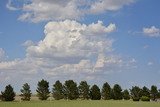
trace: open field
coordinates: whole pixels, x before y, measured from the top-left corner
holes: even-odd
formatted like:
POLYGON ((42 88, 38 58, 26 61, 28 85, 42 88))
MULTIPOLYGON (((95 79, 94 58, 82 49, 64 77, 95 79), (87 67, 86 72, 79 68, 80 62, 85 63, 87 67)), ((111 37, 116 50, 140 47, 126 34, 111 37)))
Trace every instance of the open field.
POLYGON ((96 100, 98 101, 90 101, 92 100, 86 101, 87 100, 81 101, 82 100, 70 101, 61 100, 59 101, 38 101, 22 102, 0 102, 0 107, 160 107, 160 102, 141 102, 125 101, 111 101, 113 100, 108 101, 100 100, 101 101, 96 100))

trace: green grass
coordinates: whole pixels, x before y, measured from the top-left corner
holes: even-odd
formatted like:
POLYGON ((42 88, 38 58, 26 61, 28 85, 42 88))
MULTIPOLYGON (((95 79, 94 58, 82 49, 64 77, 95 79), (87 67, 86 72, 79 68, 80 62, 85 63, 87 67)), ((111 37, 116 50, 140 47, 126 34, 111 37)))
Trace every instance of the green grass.
POLYGON ((141 102, 125 101, 111 101, 113 100, 107 101, 102 100, 100 101, 90 101, 92 100, 84 101, 79 101, 81 100, 73 101, 69 101, 61 100, 59 101, 38 101, 22 102, 0 102, 0 107, 160 107, 160 102, 141 102))

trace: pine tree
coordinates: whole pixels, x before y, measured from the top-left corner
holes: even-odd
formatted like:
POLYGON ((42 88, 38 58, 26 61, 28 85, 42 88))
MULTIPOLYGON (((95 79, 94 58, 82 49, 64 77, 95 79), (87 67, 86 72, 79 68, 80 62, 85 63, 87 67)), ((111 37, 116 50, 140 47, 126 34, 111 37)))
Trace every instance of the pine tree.
POLYGON ((151 88, 151 98, 154 102, 158 97, 158 91, 156 86, 152 85, 151 88))
POLYGON ((102 95, 102 99, 106 100, 110 100, 111 98, 111 87, 110 86, 107 82, 103 84, 101 95, 102 95))
POLYGON ((116 84, 115 84, 113 88, 114 98, 116 100, 121 100, 123 98, 122 94, 122 90, 120 85, 116 84))
POLYGON ((90 98, 89 93, 90 90, 89 89, 90 86, 88 85, 86 81, 81 81, 79 87, 78 86, 79 90, 79 95, 81 99, 89 99, 90 98))
POLYGON ((2 101, 13 101, 15 99, 15 95, 16 95, 11 85, 7 85, 5 88, 5 91, 0 93, 3 95, 1 95, 2 99, 2 101))
POLYGON ((58 82, 57 80, 53 86, 52 93, 55 100, 59 100, 64 98, 63 91, 63 87, 62 83, 58 80, 58 82))
POLYGON ((131 88, 133 89, 130 89, 131 94, 133 101, 139 101, 142 96, 141 94, 141 90, 138 86, 134 86, 134 87, 131 88))
POLYGON ((38 86, 36 92, 37 90, 37 96, 38 96, 40 100, 47 100, 49 96, 50 93, 49 88, 49 82, 45 81, 47 80, 42 79, 42 80, 38 82, 38 86))
POLYGON ((93 85, 90 90, 90 96, 92 100, 100 100, 101 99, 101 95, 99 87, 97 85, 93 85))
POLYGON ((130 99, 130 95, 128 90, 127 89, 123 91, 123 99, 128 100, 130 99))
POLYGON ((150 90, 146 87, 144 86, 142 89, 142 94, 141 92, 142 96, 146 96, 146 97, 150 98, 150 90))
POLYGON ((64 94, 66 99, 73 100, 77 99, 79 96, 77 84, 72 80, 67 80, 66 82, 65 80, 64 89, 64 94))
POLYGON ((28 83, 25 83, 22 87, 22 89, 20 90, 22 94, 19 96, 23 96, 22 97, 21 99, 25 101, 30 101, 31 95, 32 94, 30 88, 30 87, 28 83))

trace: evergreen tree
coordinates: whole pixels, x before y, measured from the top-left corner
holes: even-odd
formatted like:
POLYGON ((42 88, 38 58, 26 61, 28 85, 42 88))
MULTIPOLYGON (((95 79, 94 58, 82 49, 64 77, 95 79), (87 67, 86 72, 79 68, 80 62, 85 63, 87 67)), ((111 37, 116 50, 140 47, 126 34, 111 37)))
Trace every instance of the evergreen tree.
POLYGON ((93 85, 90 90, 90 96, 92 100, 100 100, 101 99, 101 95, 99 87, 97 85, 93 85))
POLYGON ((116 100, 121 100, 123 98, 122 94, 122 90, 120 85, 116 84, 115 84, 113 88, 114 98, 116 100))
POLYGON ((47 98, 48 98, 50 93, 49 90, 49 82, 45 81, 47 80, 42 79, 42 80, 38 82, 38 86, 36 92, 37 90, 37 96, 38 96, 40 100, 47 100, 47 98))
POLYGON ((131 88, 133 89, 130 89, 132 99, 135 101, 139 101, 142 95, 141 94, 141 90, 138 86, 134 86, 134 87, 131 88))
POLYGON ((111 87, 110 86, 107 82, 103 84, 101 95, 102 95, 102 99, 107 100, 111 99, 111 87))
POLYGON ((141 96, 145 96, 149 98, 150 98, 150 90, 146 87, 144 86, 142 89, 142 91, 141 96))
POLYGON ((55 100, 59 100, 64 98, 63 91, 63 87, 62 83, 58 80, 58 82, 57 80, 53 86, 52 93, 55 100))
POLYGON ((158 91, 156 86, 152 85, 151 88, 151 98, 154 102, 158 97, 158 91))
POLYGON ((89 93, 90 92, 89 87, 90 87, 87 83, 86 81, 81 81, 79 87, 78 86, 79 92, 79 97, 82 99, 89 99, 90 98, 89 93))
POLYGON ((8 85, 5 87, 5 91, 0 93, 3 95, 1 95, 2 99, 2 101, 13 101, 15 99, 15 95, 16 95, 14 91, 12 86, 11 85, 8 85))
POLYGON ((111 99, 115 99, 114 96, 114 92, 112 88, 111 89, 111 99))
POLYGON ((130 95, 128 90, 127 89, 123 91, 123 99, 128 100, 130 99, 130 95))
POLYGON ((159 89, 157 97, 160 99, 160 91, 159 89))
POLYGON ((65 80, 64 89, 64 94, 66 99, 73 100, 77 99, 79 96, 77 84, 72 80, 67 80, 66 82, 65 80))
POLYGON ((30 101, 31 96, 31 92, 30 87, 28 83, 25 83, 22 87, 22 89, 20 90, 22 94, 19 96, 23 96, 22 97, 21 99, 25 101, 30 101))

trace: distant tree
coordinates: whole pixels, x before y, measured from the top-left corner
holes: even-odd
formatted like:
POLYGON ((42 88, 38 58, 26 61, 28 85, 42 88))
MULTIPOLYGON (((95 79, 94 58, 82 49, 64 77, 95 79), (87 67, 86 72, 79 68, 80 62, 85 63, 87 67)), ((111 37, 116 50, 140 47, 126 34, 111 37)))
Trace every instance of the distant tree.
POLYGON ((132 99, 134 100, 132 101, 139 101, 142 95, 141 94, 141 90, 138 86, 134 86, 134 87, 131 88, 133 89, 130 89, 132 99))
POLYGON ((58 80, 58 82, 57 80, 53 86, 52 93, 55 100, 59 100, 64 98, 63 90, 63 86, 61 82, 58 80))
POLYGON ((13 101, 15 99, 15 95, 16 95, 12 86, 11 85, 7 85, 5 88, 5 91, 0 93, 3 95, 1 95, 2 99, 2 101, 13 101))
POLYGON ((79 87, 78 86, 79 92, 79 97, 82 99, 89 99, 91 97, 89 95, 90 91, 89 87, 90 87, 87 83, 86 81, 81 81, 79 87))
POLYGON ((112 88, 111 89, 111 99, 114 99, 114 92, 112 88))
POLYGON ((115 84, 113 88, 114 98, 116 100, 121 100, 123 98, 121 86, 117 84, 115 84))
POLYGON ((146 87, 144 86, 142 89, 142 91, 141 96, 145 96, 149 98, 150 98, 150 90, 146 87))
POLYGON ((156 97, 160 98, 160 89, 158 92, 158 96, 156 97))
POLYGON ((100 100, 101 99, 101 95, 99 87, 97 85, 93 85, 90 90, 90 98, 93 100, 100 100))
POLYGON ((31 95, 32 94, 30 89, 30 85, 27 83, 25 83, 22 87, 22 89, 20 90, 22 94, 19 96, 23 96, 22 97, 21 99, 25 101, 30 101, 31 95))
POLYGON ((152 85, 151 88, 151 92, 150 90, 151 94, 151 98, 154 102, 158 97, 158 91, 156 86, 152 85))
POLYGON ((0 93, 0 100, 2 100, 2 95, 0 93))
POLYGON ((66 99, 73 100, 77 99, 79 97, 78 88, 76 82, 75 82, 72 80, 67 80, 66 82, 65 80, 64 87, 64 94, 66 99))
POLYGON ((50 93, 49 88, 49 82, 45 81, 47 80, 42 79, 42 80, 38 82, 38 86, 36 92, 37 90, 37 96, 38 96, 40 100, 47 100, 49 96, 50 93))
POLYGON ((102 95, 102 99, 107 100, 111 99, 111 87, 110 86, 107 82, 103 84, 101 95, 102 95))
POLYGON ((130 95, 128 90, 127 89, 123 91, 123 99, 128 100, 130 99, 130 95))

